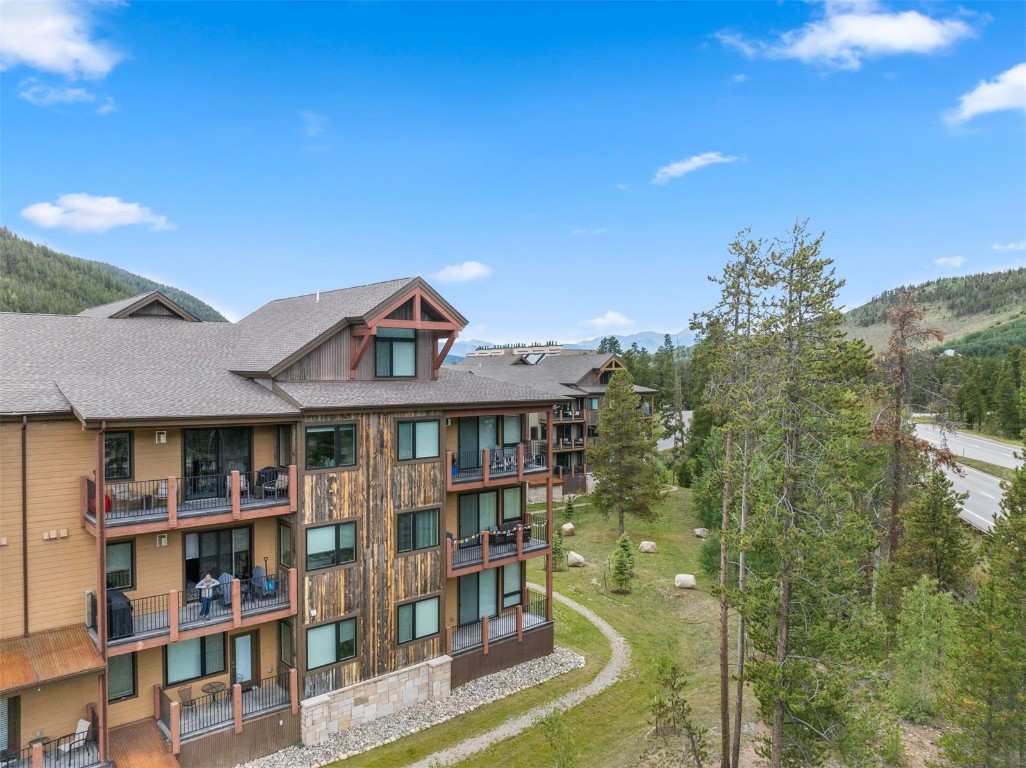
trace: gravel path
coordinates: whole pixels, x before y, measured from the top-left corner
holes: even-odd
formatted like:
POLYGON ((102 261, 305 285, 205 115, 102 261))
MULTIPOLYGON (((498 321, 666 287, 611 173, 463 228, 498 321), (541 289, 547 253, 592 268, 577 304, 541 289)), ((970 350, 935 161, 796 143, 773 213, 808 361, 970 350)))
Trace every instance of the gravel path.
POLYGON ((556 709, 568 709, 599 693, 615 683, 630 661, 630 649, 625 640, 606 622, 589 609, 555 591, 553 598, 586 618, 598 628, 609 641, 612 647, 611 659, 596 678, 586 685, 568 693, 553 702, 535 708, 522 715, 513 718, 487 732, 459 743, 447 749, 429 756, 411 766, 411 768, 429 768, 455 764, 477 752, 485 750, 499 741, 515 736, 535 725, 536 720, 556 709))

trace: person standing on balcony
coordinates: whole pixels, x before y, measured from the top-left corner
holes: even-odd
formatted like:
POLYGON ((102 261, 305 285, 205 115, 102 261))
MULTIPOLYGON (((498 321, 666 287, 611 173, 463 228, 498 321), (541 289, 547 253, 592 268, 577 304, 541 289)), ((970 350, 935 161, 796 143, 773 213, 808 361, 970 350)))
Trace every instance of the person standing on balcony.
POLYGON ((196 584, 196 588, 200 590, 201 600, 201 607, 200 616, 204 618, 209 618, 209 614, 214 595, 214 588, 219 585, 218 581, 212 578, 211 573, 207 572, 204 577, 196 584))

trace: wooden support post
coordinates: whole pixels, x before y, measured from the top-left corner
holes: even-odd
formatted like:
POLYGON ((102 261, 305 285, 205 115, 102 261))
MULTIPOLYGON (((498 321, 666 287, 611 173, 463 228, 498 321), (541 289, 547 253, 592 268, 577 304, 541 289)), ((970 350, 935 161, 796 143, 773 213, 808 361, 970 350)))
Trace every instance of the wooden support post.
POLYGON ((231 470, 229 477, 230 489, 231 513, 233 521, 241 519, 241 499, 240 474, 238 470, 231 470))
POLYGON ((181 718, 180 703, 176 701, 171 701, 170 706, 170 737, 172 754, 176 755, 180 754, 181 734, 181 718))
POLYGON ((290 613, 295 614, 298 610, 298 572, 296 568, 292 567, 287 570, 289 583, 288 585, 290 613))
POLYGON ((289 504, 290 512, 298 512, 298 471, 295 463, 288 466, 289 488, 289 504))
POLYGON ((516 538, 516 552, 518 561, 522 561, 524 553, 523 544, 524 533, 525 529, 523 525, 518 524, 514 530, 514 534, 516 538))
POLYGON ((446 451, 445 457, 446 477, 446 488, 447 492, 451 492, 453 489, 453 482, 458 469, 453 462, 453 456, 451 451, 446 451))
POLYGON ((173 589, 168 592, 168 615, 169 623, 170 641, 173 642, 178 640, 180 630, 179 621, 180 612, 181 594, 178 590, 173 589))
POLYGON ((485 448, 482 452, 483 474, 483 482, 487 485, 490 479, 490 450, 485 448))
POLYGON ((523 443, 519 443, 516 448, 516 463, 518 475, 518 482, 523 482, 524 472, 524 460, 525 456, 523 443))
POLYGON ((232 579, 231 586, 231 602, 233 627, 237 628, 241 626, 242 615, 241 614, 242 609, 241 602, 241 581, 238 577, 232 579))
POLYGON ((299 695, 298 672, 297 668, 289 668, 289 692, 291 707, 291 711, 293 715, 299 715, 299 695))
POLYGON ((235 683, 232 687, 232 698, 234 722, 234 734, 240 734, 243 732, 243 713, 242 688, 239 683, 235 683))
POLYGON ((519 604, 516 608, 516 617, 517 639, 517 643, 523 643, 523 638, 524 625, 523 616, 523 606, 519 604))
POLYGON ((42 742, 31 745, 31 760, 32 768, 44 768, 44 751, 42 742))
POLYGON ((167 482, 167 499, 166 499, 168 514, 168 522, 170 528, 177 528, 177 500, 178 496, 177 485, 177 478, 173 477, 168 477, 167 482))
POLYGON ((446 631, 445 641, 446 655, 451 655, 453 651, 453 634, 454 628, 451 626, 447 626, 445 631, 446 631))
POLYGON ((482 560, 483 567, 487 569, 489 567, 490 553, 490 532, 488 531, 481 532, 482 560))
POLYGON ((489 654, 489 617, 485 616, 481 620, 482 651, 484 656, 489 654))

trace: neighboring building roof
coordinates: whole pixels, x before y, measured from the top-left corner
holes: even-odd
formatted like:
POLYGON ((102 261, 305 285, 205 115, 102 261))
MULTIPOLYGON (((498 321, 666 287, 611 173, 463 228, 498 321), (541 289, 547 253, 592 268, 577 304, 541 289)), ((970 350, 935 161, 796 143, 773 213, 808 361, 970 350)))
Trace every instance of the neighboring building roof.
POLYGON ((333 333, 349 322, 362 322, 397 294, 420 287, 429 293, 439 305, 465 325, 467 320, 419 277, 413 277, 271 301, 238 322, 242 332, 238 345, 229 363, 229 369, 241 373, 269 372, 329 333, 333 333))
POLYGON ((237 341, 239 329, 228 323, 172 323, 163 318, 134 317, 130 320, 108 320, 95 317, 0 313, 0 414, 73 412, 84 420, 253 416, 297 413, 295 408, 256 382, 230 373, 225 365, 237 341))
POLYGON ((127 318, 154 304, 160 304, 167 312, 167 316, 173 316, 183 320, 199 322, 199 319, 159 291, 152 291, 100 306, 89 308, 80 312, 79 316, 98 318, 127 318))
POLYGON ((105 669, 105 665, 85 626, 80 624, 73 626, 34 633, 0 640, 0 694, 35 686, 57 680, 89 673, 99 673, 105 669))
POLYGON ((550 393, 466 372, 442 368, 436 381, 425 381, 285 382, 275 384, 284 394, 305 409, 360 409, 380 407, 429 406, 448 407, 467 406, 482 403, 498 403, 522 405, 550 404, 563 398, 550 393))
MULTIPOLYGON (((606 386, 579 384, 591 371, 604 367, 614 355, 606 353, 577 353, 572 354, 548 354, 535 362, 527 362, 521 357, 505 355, 467 357, 462 361, 447 367, 453 370, 470 371, 490 378, 526 386, 564 396, 578 396, 582 393, 603 393, 606 386)), ((655 393, 653 389, 635 385, 634 391, 640 393, 655 393)))

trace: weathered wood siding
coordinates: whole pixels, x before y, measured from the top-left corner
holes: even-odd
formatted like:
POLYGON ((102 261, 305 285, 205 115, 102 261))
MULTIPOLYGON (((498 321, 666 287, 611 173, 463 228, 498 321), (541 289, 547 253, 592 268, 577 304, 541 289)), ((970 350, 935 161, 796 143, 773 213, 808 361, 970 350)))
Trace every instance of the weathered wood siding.
MULTIPOLYGON (((350 329, 346 328, 332 336, 289 367, 277 378, 282 381, 313 381, 348 380, 351 355, 350 342, 351 338, 350 329)), ((367 356, 373 357, 373 341, 367 352, 367 356)))
MULTIPOLYGON (((319 420, 330 422, 353 421, 357 426, 357 460, 354 468, 304 474, 304 485, 299 516, 303 527, 348 519, 357 520, 357 555, 355 564, 306 574, 301 597, 303 630, 297 640, 305 662, 305 629, 342 617, 357 616, 357 659, 313 674, 333 689, 378 676, 444 653, 441 634, 397 647, 397 603, 418 597, 441 596, 445 580, 441 547, 397 556, 396 516, 399 512, 436 506, 442 509, 445 499, 443 460, 397 462, 396 422, 412 418, 443 418, 440 412, 413 411, 400 413, 373 413, 347 417, 325 416, 319 420), (310 610, 317 610, 316 619, 311 619, 310 610)), ((297 550, 305 553, 305 532, 299 531, 297 550)))

